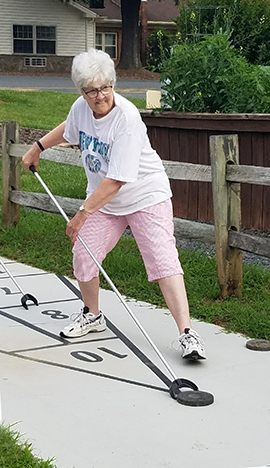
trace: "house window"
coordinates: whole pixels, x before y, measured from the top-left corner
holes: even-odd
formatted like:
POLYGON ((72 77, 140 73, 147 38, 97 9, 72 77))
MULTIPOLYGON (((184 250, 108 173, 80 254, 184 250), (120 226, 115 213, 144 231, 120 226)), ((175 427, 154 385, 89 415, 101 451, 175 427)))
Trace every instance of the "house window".
POLYGON ((56 38, 55 27, 51 26, 41 26, 19 25, 13 25, 13 37, 14 53, 29 54, 55 54, 56 48, 56 38))
POLYGON ((14 53, 33 53, 33 28, 32 26, 22 25, 13 25, 13 31, 14 49, 14 53))
POLYGON ((55 27, 43 26, 36 26, 36 47, 37 51, 35 52, 42 54, 55 54, 55 27))
POLYGON ((115 33, 96 33, 96 49, 102 50, 110 55, 112 59, 116 59, 117 57, 117 34, 115 33))
POLYGON ((105 8, 104 4, 104 0, 89 0, 89 4, 90 8, 98 9, 102 9, 105 8))

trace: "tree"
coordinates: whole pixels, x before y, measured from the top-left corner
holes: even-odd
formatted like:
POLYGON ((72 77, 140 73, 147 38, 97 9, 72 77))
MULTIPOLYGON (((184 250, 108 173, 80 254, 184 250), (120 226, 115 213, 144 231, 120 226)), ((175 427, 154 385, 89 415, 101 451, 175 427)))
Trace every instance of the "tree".
MULTIPOLYGON (((120 61, 117 67, 123 69, 139 68, 143 65, 141 64, 140 51, 140 41, 139 18, 140 12, 141 0, 121 0, 122 29, 122 40, 120 61)), ((181 0, 175 0, 175 4, 178 5, 181 0)))
POLYGON ((121 0, 122 29, 122 36, 121 53, 119 65, 117 66, 122 69, 141 68, 140 50, 140 46, 139 15, 140 10, 141 0, 121 0))

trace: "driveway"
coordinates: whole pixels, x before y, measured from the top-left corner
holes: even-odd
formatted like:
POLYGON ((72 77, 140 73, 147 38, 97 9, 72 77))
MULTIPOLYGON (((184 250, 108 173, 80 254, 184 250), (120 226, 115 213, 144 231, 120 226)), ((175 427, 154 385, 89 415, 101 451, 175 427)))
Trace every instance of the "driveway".
MULTIPOLYGON (((32 90, 53 91, 72 93, 77 92, 75 87, 71 78, 65 77, 37 76, 13 75, 0 75, 0 89, 32 90)), ((117 80, 115 90, 125 97, 144 98, 147 90, 160 90, 160 82, 156 80, 145 80, 123 79, 117 80)))

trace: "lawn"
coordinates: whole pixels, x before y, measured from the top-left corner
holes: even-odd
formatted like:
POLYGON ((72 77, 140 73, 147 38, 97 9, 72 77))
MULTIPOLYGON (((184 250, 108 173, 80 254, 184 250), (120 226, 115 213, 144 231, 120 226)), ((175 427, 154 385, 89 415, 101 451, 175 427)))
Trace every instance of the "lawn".
MULTIPOLYGON (((64 93, 48 91, 24 91, 0 90, 0 122, 7 120, 11 120, 18 121, 20 126, 37 129, 51 130, 60 123, 65 120, 71 106, 75 100, 79 97, 79 93, 64 93)), ((139 108, 145 108, 146 103, 144 99, 129 98, 139 108)))

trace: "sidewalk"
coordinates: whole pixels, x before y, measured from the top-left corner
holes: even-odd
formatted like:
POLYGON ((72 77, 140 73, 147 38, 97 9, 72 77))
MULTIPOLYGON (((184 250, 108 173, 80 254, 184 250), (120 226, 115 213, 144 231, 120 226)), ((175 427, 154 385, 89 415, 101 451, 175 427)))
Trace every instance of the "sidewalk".
POLYGON ((168 310, 157 309, 148 304, 129 301, 129 305, 177 375, 194 381, 201 390, 211 392, 215 397, 214 405, 203 407, 182 406, 170 397, 166 383, 167 371, 113 292, 101 290, 101 307, 108 320, 108 330, 97 334, 89 334, 77 340, 62 339, 58 333, 70 320, 70 315, 79 311, 82 305, 76 283, 65 278, 5 259, 2 259, 24 291, 35 296, 40 303, 37 307, 28 300, 29 310, 23 308, 20 301, 22 296, 5 272, 0 271, 0 384, 3 423, 14 425, 36 448, 36 454, 46 459, 53 457, 58 468, 236 468, 263 466, 270 462, 270 369, 270 353, 249 351, 245 346, 246 339, 237 334, 227 334, 217 326, 193 321, 193 326, 205 339, 208 358, 205 362, 184 362, 170 344, 178 333, 168 310), (149 368, 147 359, 153 363, 149 368))

